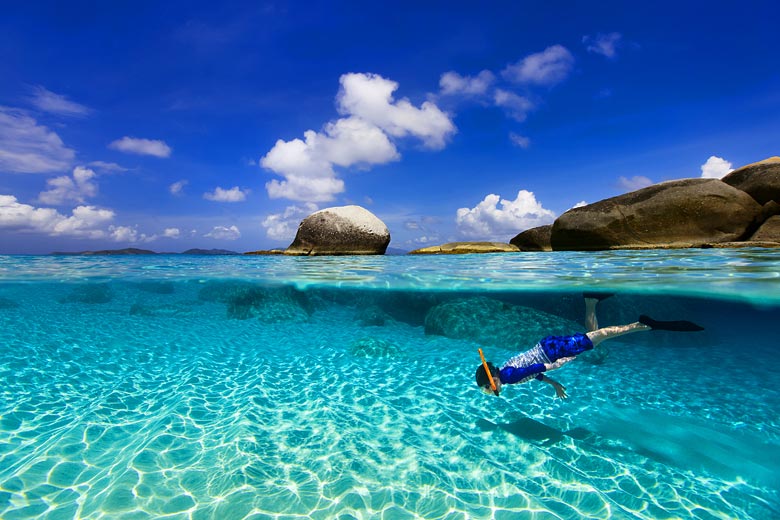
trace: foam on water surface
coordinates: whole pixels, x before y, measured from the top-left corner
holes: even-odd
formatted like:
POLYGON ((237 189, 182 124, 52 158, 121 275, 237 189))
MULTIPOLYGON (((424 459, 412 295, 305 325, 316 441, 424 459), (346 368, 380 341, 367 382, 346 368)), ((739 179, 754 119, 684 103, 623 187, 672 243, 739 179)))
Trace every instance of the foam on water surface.
MULTIPOLYGON (((561 284, 552 292, 422 290, 366 290, 329 283, 322 286, 268 285, 269 275, 208 278, 199 260, 181 260, 183 272, 192 261, 196 276, 168 275, 174 264, 154 258, 146 270, 140 261, 54 259, 70 266, 58 272, 47 261, 0 284, 0 389, 0 518, 453 518, 776 518, 780 513, 776 468, 780 466, 780 390, 774 329, 780 309, 761 297, 759 306, 730 299, 670 298, 663 291, 623 293, 604 301, 598 313, 602 324, 620 323, 640 309, 664 319, 682 313, 708 327, 702 334, 642 333, 609 341, 606 357, 579 360, 555 374, 572 396, 568 402, 554 400, 550 387, 534 382, 507 389, 499 399, 483 395, 473 383, 478 343, 499 364, 520 348, 477 307, 484 298, 501 300, 503 309, 533 309, 538 319, 560 316, 561 323, 582 323, 582 302, 577 288, 561 284), (449 337, 425 333, 425 317, 436 305, 480 320, 482 331, 455 329, 449 337)), ((206 264, 219 273, 233 272, 238 259, 228 259, 225 266, 210 259, 206 264)), ((363 280, 370 264, 357 264, 363 280)), ((759 284, 771 279, 765 266, 759 284)), ((261 269, 255 261, 240 270, 261 269)))

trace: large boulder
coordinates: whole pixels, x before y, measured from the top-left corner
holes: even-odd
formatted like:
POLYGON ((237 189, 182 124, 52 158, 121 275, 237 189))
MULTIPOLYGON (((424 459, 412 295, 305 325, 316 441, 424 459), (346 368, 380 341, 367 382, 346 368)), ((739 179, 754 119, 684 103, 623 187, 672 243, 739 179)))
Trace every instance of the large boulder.
POLYGON ((526 230, 517 235, 510 240, 510 244, 514 245, 522 251, 552 251, 551 239, 552 225, 545 225, 526 230))
POLYGON ((753 242, 780 242, 780 215, 776 215, 771 217, 765 221, 757 231, 751 236, 750 241, 753 242))
POLYGON ((431 246, 414 250, 408 254, 460 254, 483 253, 493 253, 520 252, 516 246, 510 244, 499 242, 453 242, 441 245, 431 246))
POLYGON ((551 243, 554 250, 592 250, 690 247, 699 245, 743 240, 753 232, 761 220, 762 207, 748 194, 717 179, 686 179, 656 184, 639 190, 567 211, 556 220, 552 227, 551 243))
POLYGON ((359 206, 348 206, 328 208, 315 212, 304 219, 299 226, 295 239, 284 254, 297 256, 314 255, 380 255, 384 254, 390 241, 390 234, 386 225, 372 213, 359 206))
POLYGON ((765 204, 770 201, 774 201, 780 203, 780 157, 772 157, 765 160, 745 166, 734 171, 725 176, 722 181, 751 195, 755 200, 761 204, 765 204))

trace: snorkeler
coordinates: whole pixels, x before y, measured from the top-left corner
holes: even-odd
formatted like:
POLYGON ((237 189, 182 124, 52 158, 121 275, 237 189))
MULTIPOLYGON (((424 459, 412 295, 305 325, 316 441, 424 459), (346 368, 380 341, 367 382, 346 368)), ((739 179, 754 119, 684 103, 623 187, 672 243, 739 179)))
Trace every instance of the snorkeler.
POLYGON ((557 397, 564 399, 568 397, 565 386, 543 374, 560 368, 567 363, 575 359, 577 355, 592 349, 603 341, 626 334, 643 331, 656 330, 684 331, 688 332, 705 330, 700 326, 688 321, 658 321, 644 315, 640 316, 637 322, 623 325, 599 328, 596 316, 596 306, 602 300, 613 295, 609 293, 584 293, 586 312, 586 323, 589 333, 578 333, 568 336, 548 336, 539 341, 535 347, 509 359, 501 369, 486 361, 480 348, 479 352, 483 362, 476 370, 476 383, 485 393, 492 393, 498 396, 502 385, 523 383, 535 379, 553 385, 557 397))

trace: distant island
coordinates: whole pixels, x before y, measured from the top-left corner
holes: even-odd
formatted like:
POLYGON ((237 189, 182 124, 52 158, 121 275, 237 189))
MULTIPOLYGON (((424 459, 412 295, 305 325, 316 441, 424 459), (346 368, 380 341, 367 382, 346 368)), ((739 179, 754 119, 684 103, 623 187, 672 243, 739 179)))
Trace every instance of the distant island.
POLYGON ((190 249, 180 253, 159 253, 149 250, 134 248, 123 248, 125 249, 91 251, 71 252, 54 252, 50 254, 55 255, 79 256, 104 255, 145 255, 168 254, 199 255, 237 255, 241 254, 234 251, 219 249, 190 249))

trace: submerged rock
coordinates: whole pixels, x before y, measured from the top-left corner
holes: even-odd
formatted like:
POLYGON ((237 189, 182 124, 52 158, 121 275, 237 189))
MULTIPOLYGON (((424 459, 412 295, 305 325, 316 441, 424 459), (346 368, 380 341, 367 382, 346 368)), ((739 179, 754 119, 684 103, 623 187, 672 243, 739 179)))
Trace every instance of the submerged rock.
POLYGON ((289 322, 306 322, 309 318, 309 313, 305 306, 305 295, 291 288, 284 287, 276 289, 260 287, 251 287, 236 292, 226 300, 228 317, 235 319, 246 319, 255 318, 266 323, 289 322))
POLYGON ((391 319, 389 315, 382 310, 378 305, 368 305, 360 307, 356 314, 357 321, 363 326, 383 326, 387 321, 391 319))
POLYGON ((348 206, 328 208, 315 212, 304 219, 299 226, 295 239, 284 254, 297 256, 316 255, 383 255, 390 241, 390 234, 386 225, 372 213, 359 206, 348 206))
POLYGON ((750 195, 717 179, 686 179, 661 183, 582 207, 569 210, 557 219, 552 228, 551 243, 554 250, 594 250, 636 248, 692 247, 706 243, 730 242, 743 240, 761 218, 762 208, 750 195))
POLYGON ((517 246, 499 242, 453 242, 441 245, 426 247, 411 251, 409 254, 461 254, 519 252, 517 246))
POLYGON ((88 284, 90 285, 77 286, 73 288, 67 296, 59 300, 60 303, 73 303, 96 304, 104 304, 110 302, 113 298, 113 293, 108 284, 88 284))
POLYGON ((485 297, 475 297, 454 300, 437 305, 430 310, 425 319, 425 334, 435 334, 457 339, 471 340, 484 345, 494 345, 521 350, 533 347, 539 339, 551 335, 564 335, 583 331, 582 325, 563 318, 527 307, 511 305, 498 300, 485 297))
POLYGON ((12 300, 6 298, 0 297, 0 309, 9 309, 16 308, 20 307, 18 303, 12 300))
POLYGON ((363 338, 352 344, 350 350, 353 356, 359 357, 376 358, 385 358, 396 357, 401 354, 401 348, 396 344, 389 341, 373 338, 363 338))
POLYGON ((509 243, 517 247, 522 251, 552 251, 551 238, 552 224, 529 229, 515 236, 509 243))

